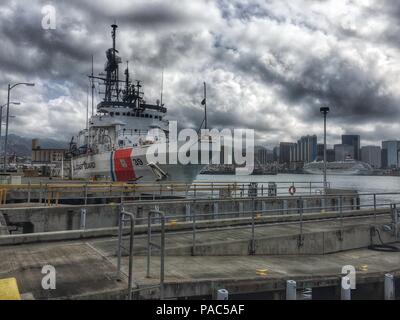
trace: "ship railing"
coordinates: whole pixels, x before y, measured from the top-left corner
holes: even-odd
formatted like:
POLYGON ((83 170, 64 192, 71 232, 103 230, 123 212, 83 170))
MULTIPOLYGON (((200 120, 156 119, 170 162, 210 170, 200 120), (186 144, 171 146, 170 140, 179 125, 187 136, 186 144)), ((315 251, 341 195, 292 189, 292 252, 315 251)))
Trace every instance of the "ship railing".
POLYGON ((122 129, 117 132, 117 136, 119 137, 132 136, 145 136, 148 134, 148 130, 129 129, 128 129, 122 129))

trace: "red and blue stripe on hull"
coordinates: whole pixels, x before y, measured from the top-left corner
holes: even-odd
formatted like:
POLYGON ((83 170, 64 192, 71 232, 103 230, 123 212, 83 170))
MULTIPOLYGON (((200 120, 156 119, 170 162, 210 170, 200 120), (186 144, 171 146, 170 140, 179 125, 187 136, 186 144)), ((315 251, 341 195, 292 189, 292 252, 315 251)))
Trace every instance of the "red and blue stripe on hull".
POLYGON ((124 182, 133 181, 137 179, 134 167, 133 160, 133 148, 127 149, 122 149, 111 152, 111 176, 113 181, 118 182, 124 182))

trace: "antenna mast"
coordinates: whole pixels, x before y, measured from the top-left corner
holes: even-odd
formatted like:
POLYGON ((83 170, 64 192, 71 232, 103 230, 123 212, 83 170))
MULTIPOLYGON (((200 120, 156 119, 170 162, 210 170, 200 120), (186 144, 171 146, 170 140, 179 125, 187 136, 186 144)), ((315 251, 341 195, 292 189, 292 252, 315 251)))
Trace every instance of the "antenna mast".
POLYGON ((161 108, 163 105, 163 93, 164 77, 164 67, 162 70, 161 88, 160 102, 161 108))
POLYGON ((94 81, 94 57, 92 54, 92 62, 91 79, 91 103, 92 113, 92 117, 94 114, 94 88, 95 90, 94 81))
POLYGON ((204 82, 204 101, 205 118, 205 129, 207 129, 207 93, 206 82, 204 82))

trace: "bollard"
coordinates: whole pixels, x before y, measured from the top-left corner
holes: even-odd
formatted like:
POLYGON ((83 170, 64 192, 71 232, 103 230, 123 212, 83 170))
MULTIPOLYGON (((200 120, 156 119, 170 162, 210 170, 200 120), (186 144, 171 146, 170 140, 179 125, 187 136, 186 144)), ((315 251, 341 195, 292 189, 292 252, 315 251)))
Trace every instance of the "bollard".
POLYGON ((80 218, 80 229, 82 230, 86 229, 86 216, 87 210, 85 209, 81 209, 80 218))
POLYGON ((225 289, 219 289, 217 292, 217 300, 230 300, 228 299, 229 297, 229 292, 225 289))
POLYGON ((342 278, 341 287, 341 300, 351 300, 351 288, 350 284, 351 282, 350 278, 346 276, 342 278), (348 284, 349 284, 348 286, 344 286, 343 283, 348 284))
POLYGON ((385 300, 395 300, 395 280, 393 275, 391 274, 386 274, 385 277, 384 286, 385 296, 385 300))
POLYGON ((288 280, 286 286, 286 300, 297 300, 297 286, 296 281, 290 280, 288 280))

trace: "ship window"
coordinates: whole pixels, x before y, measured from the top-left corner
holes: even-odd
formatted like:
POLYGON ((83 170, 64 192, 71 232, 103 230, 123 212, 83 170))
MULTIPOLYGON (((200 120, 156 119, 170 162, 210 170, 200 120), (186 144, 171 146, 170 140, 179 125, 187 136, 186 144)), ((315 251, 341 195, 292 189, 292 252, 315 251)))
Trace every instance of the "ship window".
POLYGON ((127 114, 125 113, 121 114, 124 116, 127 114))
POLYGON ((147 114, 145 114, 145 118, 148 118, 150 116, 147 114))
POLYGON ((131 113, 129 112, 128 111, 127 116, 131 116, 131 113))
POLYGON ((115 115, 118 116, 121 114, 118 112, 117 111, 115 115))
POLYGON ((148 116, 151 118, 153 118, 153 116, 151 115, 148 116))
POLYGON ((141 114, 142 119, 144 116, 144 114, 141 114))
POLYGON ((110 116, 113 117, 114 116, 114 112, 110 112, 110 116))

